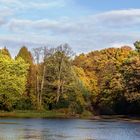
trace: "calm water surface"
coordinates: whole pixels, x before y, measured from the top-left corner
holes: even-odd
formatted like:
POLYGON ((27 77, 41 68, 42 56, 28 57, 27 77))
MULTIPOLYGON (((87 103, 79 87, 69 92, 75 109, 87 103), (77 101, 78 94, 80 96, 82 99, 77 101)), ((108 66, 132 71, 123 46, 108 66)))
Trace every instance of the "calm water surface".
POLYGON ((106 120, 100 121, 85 120, 75 119, 0 119, 0 140, 140 140, 140 123, 129 122, 119 121, 104 121, 106 120))

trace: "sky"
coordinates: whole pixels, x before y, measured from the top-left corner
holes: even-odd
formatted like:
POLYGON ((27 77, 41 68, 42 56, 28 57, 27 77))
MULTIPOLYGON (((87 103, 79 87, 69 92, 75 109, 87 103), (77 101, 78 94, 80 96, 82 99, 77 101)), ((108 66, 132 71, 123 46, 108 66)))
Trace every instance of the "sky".
POLYGON ((133 47, 133 43, 137 40, 140 40, 140 0, 0 0, 0 48, 6 46, 14 56, 18 52, 21 46, 27 46, 31 50, 33 48, 46 46, 49 47, 55 47, 61 44, 68 43, 77 54, 82 53, 86 53, 94 50, 98 50, 111 47, 119 47, 124 45, 128 45, 133 47))

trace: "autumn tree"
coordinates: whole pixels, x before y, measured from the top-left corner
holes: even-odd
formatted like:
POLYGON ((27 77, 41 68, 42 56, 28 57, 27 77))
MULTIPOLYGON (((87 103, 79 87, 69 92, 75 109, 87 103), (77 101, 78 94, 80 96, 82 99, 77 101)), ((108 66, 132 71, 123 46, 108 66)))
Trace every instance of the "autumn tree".
POLYGON ((4 55, 9 56, 7 57, 11 58, 11 55, 9 51, 5 46, 4 48, 0 49, 1 53, 4 55))
POLYGON ((25 61, 25 63, 29 65, 28 73, 27 76, 26 91, 25 95, 27 96, 27 99, 25 104, 27 104, 27 102, 29 103, 29 107, 26 108, 33 108, 33 106, 35 106, 36 99, 35 94, 35 81, 36 81, 35 77, 35 73, 36 69, 35 71, 35 66, 33 62, 33 58, 31 53, 32 52, 28 51, 27 47, 23 46, 20 50, 16 57, 16 59, 21 58, 25 61))

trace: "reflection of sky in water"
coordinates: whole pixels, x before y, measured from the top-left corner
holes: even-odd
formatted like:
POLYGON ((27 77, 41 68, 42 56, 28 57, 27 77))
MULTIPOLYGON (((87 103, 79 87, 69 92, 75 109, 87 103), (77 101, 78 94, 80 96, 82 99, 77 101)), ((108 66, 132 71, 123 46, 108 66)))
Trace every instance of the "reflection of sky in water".
POLYGON ((41 140, 39 139, 47 140, 139 140, 140 138, 140 123, 115 121, 108 121, 110 122, 104 121, 99 121, 84 120, 72 119, 0 119, 0 140, 41 140))

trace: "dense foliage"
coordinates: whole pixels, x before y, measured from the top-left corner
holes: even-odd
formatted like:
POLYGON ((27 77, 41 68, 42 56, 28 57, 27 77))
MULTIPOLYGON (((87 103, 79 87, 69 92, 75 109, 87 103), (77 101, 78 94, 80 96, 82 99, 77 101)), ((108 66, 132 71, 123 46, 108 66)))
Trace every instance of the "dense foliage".
POLYGON ((9 110, 17 109, 23 110, 27 109, 44 110, 62 110, 72 115, 75 114, 80 114, 89 111, 95 114, 140 114, 140 43, 139 41, 134 43, 135 47, 135 51, 128 46, 126 46, 119 48, 111 48, 105 49, 98 51, 94 51, 87 54, 81 54, 74 57, 74 53, 68 45, 68 44, 61 45, 55 48, 34 48, 32 54, 24 45, 20 50, 15 59, 12 58, 9 52, 6 48, 0 50, 0 110, 9 110))

